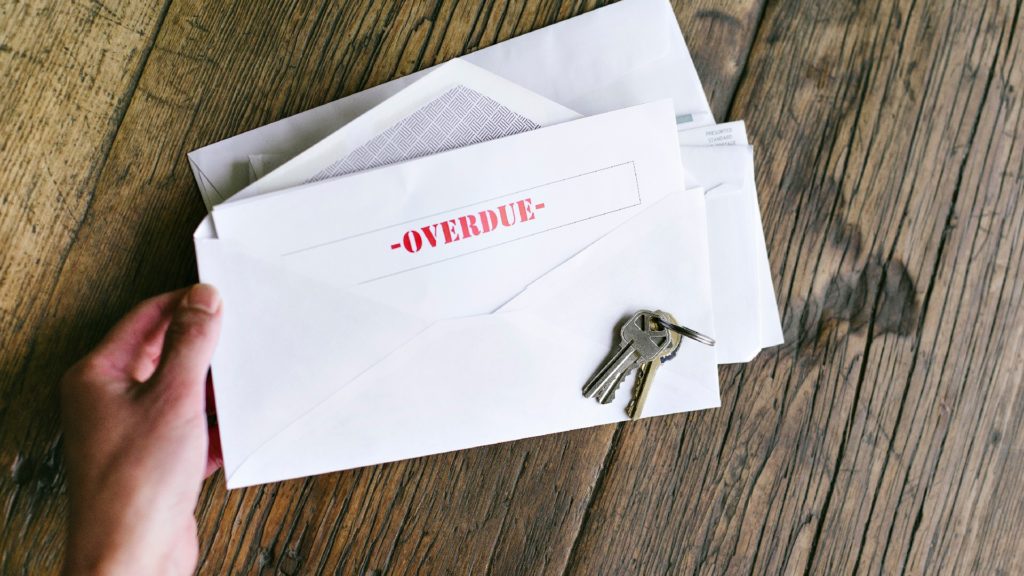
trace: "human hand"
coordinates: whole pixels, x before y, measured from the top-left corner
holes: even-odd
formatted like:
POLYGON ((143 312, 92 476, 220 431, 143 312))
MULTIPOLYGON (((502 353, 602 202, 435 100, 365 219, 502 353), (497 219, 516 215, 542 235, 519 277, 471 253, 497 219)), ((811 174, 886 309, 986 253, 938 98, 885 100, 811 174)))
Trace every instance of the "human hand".
POLYGON ((217 430, 208 426, 206 403, 209 364, 220 331, 221 301, 214 287, 201 284, 143 301, 112 329, 99 346, 68 371, 61 384, 61 400, 70 505, 69 532, 65 562, 65 574, 192 574, 198 558, 197 528, 194 512, 203 479, 219 467, 221 460, 217 430))

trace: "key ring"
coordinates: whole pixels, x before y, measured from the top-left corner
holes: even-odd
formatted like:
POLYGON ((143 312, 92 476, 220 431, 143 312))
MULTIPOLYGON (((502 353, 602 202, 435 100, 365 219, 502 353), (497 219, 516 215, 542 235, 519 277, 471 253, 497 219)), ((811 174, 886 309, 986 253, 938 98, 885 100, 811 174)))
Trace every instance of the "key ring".
POLYGON ((686 337, 705 345, 714 347, 715 343, 714 339, 689 328, 669 322, 661 318, 655 317, 654 320, 662 326, 678 333, 684 337, 686 337))

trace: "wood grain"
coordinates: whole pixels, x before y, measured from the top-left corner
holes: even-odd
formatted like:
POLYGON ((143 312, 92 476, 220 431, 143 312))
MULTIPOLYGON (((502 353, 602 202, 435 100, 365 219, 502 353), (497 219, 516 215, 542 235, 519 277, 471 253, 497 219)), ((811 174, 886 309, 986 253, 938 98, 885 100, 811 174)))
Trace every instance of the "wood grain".
MULTIPOLYGON (((60 562, 64 511, 53 385, 70 356, 54 355, 46 350, 60 324, 53 316, 56 286, 62 276, 76 274, 68 256, 77 239, 95 193, 97 183, 163 17, 163 3, 127 5, 77 4, 58 2, 4 2, 0 4, 0 66, 4 80, 0 85, 0 352, 0 471, 0 510, 4 511, 0 531, 0 574, 53 572, 60 562), (48 371, 30 371, 30 363, 42 357, 55 368, 48 371)), ((68 332, 66 338, 83 338, 83 333, 68 332)))
MULTIPOLYGON (((838 2, 825 7, 809 1, 731 2, 704 0, 675 7, 717 118, 745 118, 756 146, 762 211, 788 343, 744 366, 722 369, 722 409, 573 432, 226 493, 219 473, 205 487, 199 506, 202 573, 369 574, 441 573, 562 574, 792 572, 1022 573, 1024 564, 1014 528, 1024 521, 1023 387, 1024 138, 1022 134, 1020 2, 838 2)), ((65 507, 52 383, 135 300, 194 280, 190 234, 204 211, 183 155, 188 150, 596 7, 593 2, 264 2, 257 10, 249 3, 178 0, 165 7, 0 7, 0 58, 7 76, 3 122, 0 306, 0 462, 11 472, 0 479, 0 573, 47 573, 59 566, 65 507)))
POLYGON ((938 573, 1018 573, 1023 565, 1010 524, 1021 521, 1019 504, 1007 502, 1006 486, 1021 457, 1021 329, 1021 207, 1020 68, 1019 5, 861 3, 832 5, 826 10, 784 1, 767 8, 731 114, 746 118, 759 152, 758 178, 789 344, 748 365, 724 370, 723 410, 658 420, 621 431, 572 560, 573 571, 647 572, 674 566, 687 572, 938 573), (629 555, 608 557, 607 549, 630 550, 629 555))

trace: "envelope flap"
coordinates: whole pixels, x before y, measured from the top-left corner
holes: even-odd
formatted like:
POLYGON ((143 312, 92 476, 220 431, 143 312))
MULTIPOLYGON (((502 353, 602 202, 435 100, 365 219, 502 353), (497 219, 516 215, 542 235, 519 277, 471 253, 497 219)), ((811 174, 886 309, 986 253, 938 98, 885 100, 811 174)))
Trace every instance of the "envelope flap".
POLYGON ((323 283, 291 273, 287 269, 252 255, 226 241, 208 238, 194 239, 201 280, 216 285, 225 302, 221 340, 212 363, 214 386, 226 471, 229 475, 261 444, 322 401, 338 388, 401 345, 427 326, 420 319, 323 283))
MULTIPOLYGON (((228 487, 236 487, 448 451, 623 420, 628 394, 621 393, 612 404, 602 406, 581 397, 580 388, 611 348, 612 326, 641 307, 670 309, 696 329, 710 332, 710 292, 699 271, 706 263, 706 250, 699 248, 703 234, 700 190, 673 194, 633 218, 530 287, 510 305, 496 313, 442 321, 430 326, 388 357, 367 370, 265 444, 228 477, 228 487), (664 262, 665 254, 678 255, 678 260, 664 262), (646 281, 634 280, 661 270, 646 281)), ((667 371, 649 397, 646 414, 655 415, 719 406, 717 371, 713 349, 694 345, 681 348, 673 370, 667 371)))
MULTIPOLYGON (((608 310, 597 316, 584 310, 600 310, 599 301, 605 288, 627 294, 631 285, 638 283, 656 283, 673 286, 689 306, 684 309, 666 309, 688 326, 706 334, 713 334, 712 298, 709 284, 702 280, 710 278, 704 194, 702 189, 695 188, 673 193, 649 207, 535 282, 501 308, 499 312, 547 306, 564 321, 571 323, 584 333, 600 333, 634 310, 608 310), (669 207, 674 207, 673 212, 685 215, 670 228, 639 225, 669 207), (641 276, 628 272, 637 269, 649 271, 641 276), (636 267, 637 263, 647 262, 647 267, 636 267), (665 250, 666 246, 676 246, 676 250, 665 250)), ((652 298, 645 302, 636 302, 637 309, 654 309, 669 305, 652 298)))

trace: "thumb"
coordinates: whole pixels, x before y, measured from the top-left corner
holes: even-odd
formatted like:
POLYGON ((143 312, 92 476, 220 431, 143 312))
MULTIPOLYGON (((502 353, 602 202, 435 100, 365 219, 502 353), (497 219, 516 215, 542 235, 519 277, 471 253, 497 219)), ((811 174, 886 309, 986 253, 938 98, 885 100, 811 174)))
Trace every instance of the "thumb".
POLYGON ((215 288, 207 284, 196 284, 185 293, 174 312, 165 337, 159 366, 152 381, 156 388, 164 388, 163 393, 174 396, 183 395, 200 410, 204 399, 206 378, 220 331, 221 299, 215 288))

